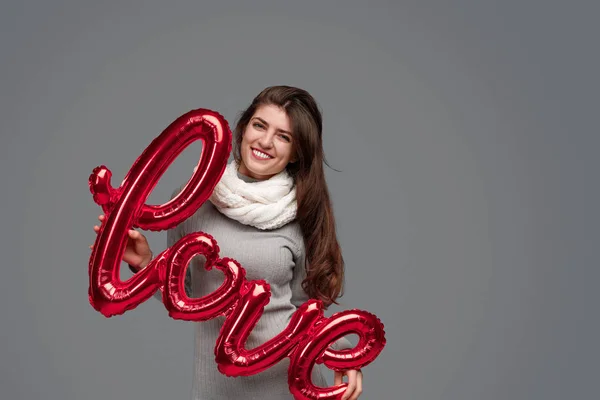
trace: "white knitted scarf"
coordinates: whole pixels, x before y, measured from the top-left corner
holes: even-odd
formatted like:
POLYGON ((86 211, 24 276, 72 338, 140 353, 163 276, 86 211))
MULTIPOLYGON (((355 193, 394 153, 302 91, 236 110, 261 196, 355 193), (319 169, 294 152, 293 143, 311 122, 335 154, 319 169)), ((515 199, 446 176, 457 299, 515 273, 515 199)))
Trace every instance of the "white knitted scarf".
POLYGON ((276 229, 295 219, 297 210, 296 191, 293 179, 285 169, 278 174, 266 180, 253 182, 246 182, 238 176, 238 164, 234 159, 226 168, 220 180, 216 186, 210 198, 211 203, 222 213, 228 217, 236 220, 243 224, 253 226, 262 230, 276 229))

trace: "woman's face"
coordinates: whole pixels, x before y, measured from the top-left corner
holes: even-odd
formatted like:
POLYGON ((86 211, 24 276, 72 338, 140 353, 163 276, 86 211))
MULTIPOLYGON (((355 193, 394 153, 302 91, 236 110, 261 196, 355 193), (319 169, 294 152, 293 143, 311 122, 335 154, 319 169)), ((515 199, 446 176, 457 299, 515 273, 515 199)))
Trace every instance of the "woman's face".
POLYGON ((287 114, 282 108, 272 105, 263 105, 258 108, 250 120, 243 133, 240 151, 241 157, 239 172, 244 175, 260 180, 265 180, 283 171, 289 162, 295 162, 295 157, 291 124, 287 114))

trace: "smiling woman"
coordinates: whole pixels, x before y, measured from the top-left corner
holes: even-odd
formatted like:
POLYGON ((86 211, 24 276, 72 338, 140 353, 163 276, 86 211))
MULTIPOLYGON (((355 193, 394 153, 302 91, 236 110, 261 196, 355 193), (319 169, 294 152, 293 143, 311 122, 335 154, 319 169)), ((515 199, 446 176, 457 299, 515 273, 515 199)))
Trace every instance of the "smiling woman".
MULTIPOLYGON (((236 260, 243 266, 248 280, 265 280, 271 287, 271 298, 247 340, 247 348, 253 349, 277 336, 289 323, 295 312, 310 299, 321 300, 325 306, 331 305, 343 293, 344 263, 336 233, 334 216, 324 173, 324 154, 322 146, 322 117, 315 99, 305 90, 287 86, 273 86, 263 90, 241 114, 233 132, 233 161, 228 165, 210 197, 194 215, 167 232, 167 243, 170 248, 186 235, 196 232, 209 232, 219 245, 219 254, 236 260)), ((264 372, 249 376, 228 377, 218 371, 215 361, 215 345, 226 319, 219 317, 196 325, 194 396, 196 400, 254 398, 265 400, 290 399, 288 376, 289 359, 285 359, 264 372)), ((223 274, 218 270, 205 268, 206 259, 197 255, 190 263, 186 271, 185 288, 189 297, 201 297, 218 289, 223 282, 223 274)), ((136 271, 147 266, 153 258, 145 236, 136 231, 131 231, 123 258, 136 271)), ((334 373, 334 384, 342 384, 343 376, 349 377, 343 399, 357 399, 362 391, 362 371, 347 370, 334 373)), ((312 383, 319 388, 328 387, 319 365, 312 369, 312 383)), ((337 351, 353 347, 346 338, 342 337, 330 346, 337 351)), ((182 186, 172 194, 174 198, 180 190, 182 186)))

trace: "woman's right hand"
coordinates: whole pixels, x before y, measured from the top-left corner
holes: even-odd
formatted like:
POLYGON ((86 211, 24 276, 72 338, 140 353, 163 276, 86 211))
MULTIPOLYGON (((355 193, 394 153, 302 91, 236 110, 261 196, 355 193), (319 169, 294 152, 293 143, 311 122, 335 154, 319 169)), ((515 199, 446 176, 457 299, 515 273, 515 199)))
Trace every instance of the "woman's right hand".
MULTIPOLYGON (((140 269, 145 268, 152 259, 153 255, 146 238, 143 234, 136 230, 129 230, 127 244, 123 256, 123 261, 131 265, 140 269)), ((105 218, 105 215, 100 215, 98 218, 102 224, 105 218)), ((101 228, 97 225, 94 226, 94 230, 97 234, 101 228)), ((93 245, 89 247, 93 249, 93 245)))

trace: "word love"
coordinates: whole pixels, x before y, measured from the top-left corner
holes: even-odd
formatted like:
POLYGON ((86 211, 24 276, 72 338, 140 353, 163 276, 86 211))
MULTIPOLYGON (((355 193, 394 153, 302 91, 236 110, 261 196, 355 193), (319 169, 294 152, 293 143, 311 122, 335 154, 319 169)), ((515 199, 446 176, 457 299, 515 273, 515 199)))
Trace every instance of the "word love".
POLYGON ((324 318, 322 302, 317 300, 309 300, 298 308, 283 331, 268 341, 251 350, 245 348, 246 341, 262 314, 271 294, 269 284, 262 280, 246 281, 245 271, 235 259, 218 257, 218 244, 211 235, 201 232, 187 235, 161 254, 138 275, 149 268, 156 270, 147 275, 165 277, 156 281, 147 281, 154 291, 162 286, 163 301, 171 318, 195 321, 204 321, 222 315, 227 316, 215 347, 215 358, 220 372, 229 376, 251 375, 264 371, 286 357, 292 357, 287 379, 290 389, 297 399, 312 399, 335 398, 346 390, 347 384, 327 390, 312 385, 311 372, 315 362, 323 363, 333 370, 356 369, 362 368, 376 357, 385 341, 383 327, 377 318, 371 314, 360 310, 350 310, 337 313, 329 318, 324 318), (201 298, 189 298, 185 293, 184 282, 187 265, 198 253, 206 257, 206 269, 216 268, 224 273, 224 282, 216 291, 201 298), (329 343, 349 333, 356 333, 360 337, 358 345, 354 349, 340 351, 328 350, 329 343), (330 393, 332 397, 324 397, 323 393, 330 393))
POLYGON ((323 363, 332 370, 359 369, 374 361, 385 345, 383 325, 373 314, 359 310, 350 310, 337 313, 328 318, 323 316, 323 303, 318 300, 309 300, 298 308, 283 331, 268 341, 250 351, 245 348, 246 341, 270 300, 270 286, 263 280, 246 281, 245 271, 237 261, 230 258, 220 258, 218 244, 212 236, 203 232, 190 233, 161 253, 143 269, 126 281, 120 281, 120 267, 131 227, 157 231, 172 228, 192 215, 209 197, 224 171, 231 149, 231 132, 225 119, 216 112, 199 108, 181 116, 165 129, 142 153, 125 177, 120 187, 114 188, 110 185, 111 172, 104 166, 95 168, 89 179, 89 186, 95 202, 101 206, 107 216, 97 236, 89 262, 89 300, 91 305, 106 317, 122 314, 150 298, 157 290, 161 290, 163 302, 171 318, 193 321, 205 321, 222 315, 226 318, 215 347, 215 359, 220 372, 229 376, 248 376, 265 370, 289 356, 288 385, 295 399, 339 399, 346 390, 346 383, 329 388, 315 387, 310 378, 315 363, 323 363), (203 140, 202 151, 198 165, 185 187, 167 203, 157 206, 144 203, 162 175, 179 154, 195 140, 203 140), (206 258, 205 269, 217 268, 224 273, 224 282, 216 291, 200 298, 189 298, 185 292, 184 281, 189 262, 199 254, 206 258), (337 351, 329 348, 330 343, 350 333, 359 335, 358 345, 351 349, 337 351))

